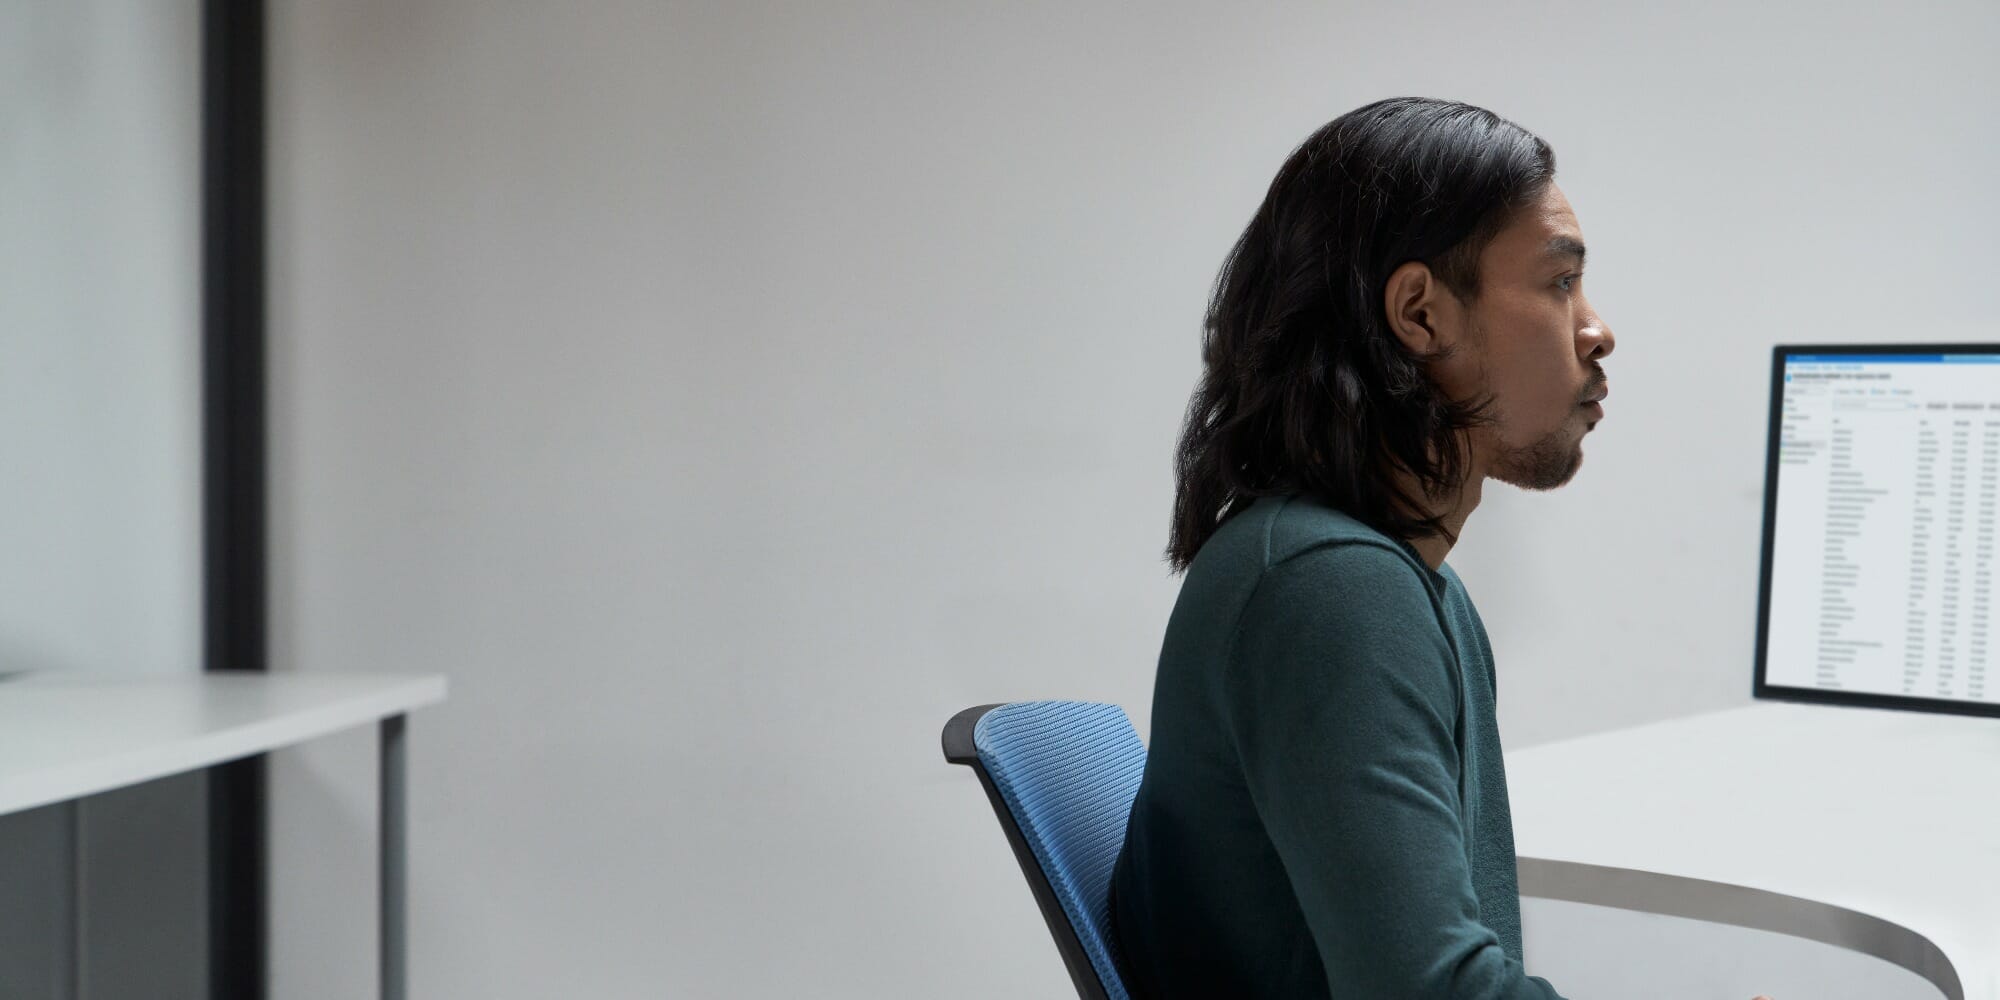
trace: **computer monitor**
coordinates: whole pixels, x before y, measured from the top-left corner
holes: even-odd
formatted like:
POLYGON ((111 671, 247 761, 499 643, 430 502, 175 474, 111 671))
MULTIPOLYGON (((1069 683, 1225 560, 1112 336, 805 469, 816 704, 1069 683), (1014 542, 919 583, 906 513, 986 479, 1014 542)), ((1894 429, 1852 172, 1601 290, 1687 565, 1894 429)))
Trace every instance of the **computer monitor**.
POLYGON ((1780 346, 1773 353, 1755 687, 1755 697, 2000 716, 2000 617, 1995 617, 1995 556, 2000 549, 2000 344, 1780 346))

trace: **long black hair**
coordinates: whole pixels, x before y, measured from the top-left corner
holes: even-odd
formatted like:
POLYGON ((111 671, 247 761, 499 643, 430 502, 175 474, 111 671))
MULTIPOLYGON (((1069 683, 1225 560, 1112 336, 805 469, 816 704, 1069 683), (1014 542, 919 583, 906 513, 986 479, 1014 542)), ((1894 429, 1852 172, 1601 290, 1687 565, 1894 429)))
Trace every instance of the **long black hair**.
POLYGON ((1328 122, 1291 153, 1220 270, 1204 320, 1204 373, 1188 408, 1175 460, 1177 487, 1167 560, 1182 572, 1218 526, 1259 496, 1305 492, 1396 538, 1452 534, 1424 500, 1456 489, 1466 472, 1465 429, 1490 419, 1491 399, 1450 400, 1426 372, 1443 355, 1411 353, 1389 329, 1384 301, 1387 278, 1401 263, 1421 260, 1460 301, 1474 302, 1480 287, 1478 256, 1521 206, 1539 196, 1555 173, 1554 152, 1544 140, 1483 108, 1457 102, 1403 96, 1368 104, 1328 122), (1425 499, 1396 484, 1397 469, 1410 474, 1425 499))

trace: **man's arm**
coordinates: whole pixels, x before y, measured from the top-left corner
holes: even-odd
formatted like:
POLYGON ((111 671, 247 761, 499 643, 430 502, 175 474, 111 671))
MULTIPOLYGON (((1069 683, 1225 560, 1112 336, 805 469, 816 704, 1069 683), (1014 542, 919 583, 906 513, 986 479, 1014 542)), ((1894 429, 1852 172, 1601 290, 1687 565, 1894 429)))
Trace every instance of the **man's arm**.
POLYGON ((1480 922, 1459 809, 1459 756, 1453 736, 1460 695, 1452 654, 1423 582, 1398 552, 1365 543, 1309 549, 1267 569, 1243 614, 1225 681, 1226 701, 1252 799, 1292 882, 1335 996, 1548 999, 1559 995, 1506 954, 1496 934, 1480 922))

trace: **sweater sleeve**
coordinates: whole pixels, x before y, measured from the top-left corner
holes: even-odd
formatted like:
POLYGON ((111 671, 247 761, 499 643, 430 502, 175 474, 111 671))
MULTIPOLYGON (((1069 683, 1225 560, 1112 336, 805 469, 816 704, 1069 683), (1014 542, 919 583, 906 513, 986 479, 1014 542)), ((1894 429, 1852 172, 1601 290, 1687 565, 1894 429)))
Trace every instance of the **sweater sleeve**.
POLYGON ((1453 737, 1461 695, 1455 660, 1425 585, 1401 554, 1373 544, 1345 544, 1309 549, 1267 568, 1242 614, 1224 684, 1225 702, 1252 800, 1292 884, 1335 997, 1432 997, 1477 1000, 1560 998, 1543 980, 1528 975, 1480 918, 1460 809, 1460 757, 1453 737))

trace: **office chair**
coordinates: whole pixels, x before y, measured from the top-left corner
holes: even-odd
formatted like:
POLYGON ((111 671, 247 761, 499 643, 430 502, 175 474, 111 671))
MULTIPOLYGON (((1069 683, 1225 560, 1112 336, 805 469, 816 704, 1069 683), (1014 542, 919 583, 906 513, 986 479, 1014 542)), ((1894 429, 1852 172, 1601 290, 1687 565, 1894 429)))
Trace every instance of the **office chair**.
POLYGON ((1043 701, 975 706, 958 713, 943 727, 942 742, 946 761, 970 766, 980 779, 1082 1000, 1130 1000, 1117 965, 1115 944, 1110 933, 1107 895, 1112 869, 1123 842, 1130 811, 1143 772, 1146 750, 1122 710, 1114 705, 1067 701, 1043 701))

